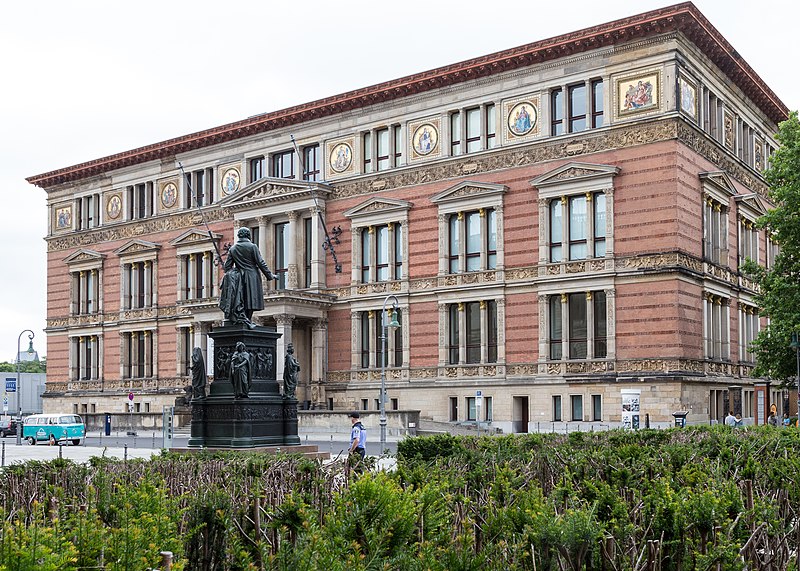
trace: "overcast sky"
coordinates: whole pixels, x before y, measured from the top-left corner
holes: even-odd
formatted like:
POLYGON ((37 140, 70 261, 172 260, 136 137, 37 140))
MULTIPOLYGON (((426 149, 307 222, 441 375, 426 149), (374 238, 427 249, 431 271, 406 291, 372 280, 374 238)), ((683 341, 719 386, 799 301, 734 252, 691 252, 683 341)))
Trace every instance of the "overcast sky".
MULTIPOLYGON (((0 11, 0 75, 3 79, 0 110, 0 253, 0 361, 14 359, 18 337, 25 328, 35 331, 34 347, 46 355, 45 326, 47 281, 45 255, 46 213, 44 191, 25 182, 27 177, 271 111, 673 4, 668 0, 574 0, 570 2, 494 0, 490 2, 418 0, 393 1, 305 2, 140 0, 136 2, 40 0, 4 2, 0 11)), ((696 0, 695 4, 792 111, 800 107, 800 77, 797 72, 797 32, 799 8, 788 1, 696 0)))

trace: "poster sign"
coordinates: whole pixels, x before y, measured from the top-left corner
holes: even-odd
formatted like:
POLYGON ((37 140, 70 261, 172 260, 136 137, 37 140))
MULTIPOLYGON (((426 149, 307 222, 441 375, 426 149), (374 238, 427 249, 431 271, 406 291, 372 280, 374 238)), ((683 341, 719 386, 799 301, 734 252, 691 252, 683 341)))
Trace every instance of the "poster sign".
POLYGON ((622 427, 626 429, 638 430, 640 426, 640 390, 621 390, 621 397, 622 409, 621 413, 622 427))
POLYGON ((5 381, 5 391, 7 392, 11 392, 15 393, 16 391, 16 379, 14 378, 6 378, 5 381))

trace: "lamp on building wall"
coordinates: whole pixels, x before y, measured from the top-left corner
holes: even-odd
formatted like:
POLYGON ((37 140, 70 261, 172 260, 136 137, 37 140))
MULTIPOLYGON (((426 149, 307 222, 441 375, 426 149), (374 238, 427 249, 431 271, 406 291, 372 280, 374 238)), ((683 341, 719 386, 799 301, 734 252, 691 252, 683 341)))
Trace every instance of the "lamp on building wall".
POLYGON ((22 335, 27 332, 28 333, 29 343, 28 353, 33 355, 34 351, 32 341, 35 336, 32 330, 26 329, 19 334, 18 339, 16 358, 16 388, 17 394, 18 416, 16 435, 16 441, 17 445, 20 445, 22 441, 22 386, 20 380, 20 344, 22 335))
POLYGON ((797 407, 798 423, 800 426, 800 341, 798 338, 798 332, 792 332, 790 347, 794 349, 796 353, 797 391, 797 407))
POLYGON ((385 405, 386 407, 386 375, 385 370, 387 358, 387 348, 388 328, 396 329, 401 326, 397 319, 398 301, 397 297, 393 295, 389 295, 385 299, 383 303, 381 315, 382 337, 382 347, 383 345, 381 364, 381 383, 379 403, 380 415, 380 453, 383 454, 386 448, 386 431, 387 421, 385 405), (392 301, 392 313, 391 322, 387 323, 386 316, 386 310, 387 304, 392 301))

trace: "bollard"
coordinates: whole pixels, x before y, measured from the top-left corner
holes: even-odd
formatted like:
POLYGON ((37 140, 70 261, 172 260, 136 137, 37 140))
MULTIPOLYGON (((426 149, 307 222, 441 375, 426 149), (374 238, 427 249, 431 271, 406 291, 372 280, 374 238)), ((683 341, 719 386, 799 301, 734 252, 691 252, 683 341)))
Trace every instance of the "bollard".
POLYGON ((128 446, 126 442, 124 445, 124 461, 127 461, 128 455, 128 446))
POLYGON ((168 551, 161 551, 160 554, 162 558, 161 563, 161 571, 170 571, 172 567, 172 560, 173 556, 172 552, 168 551))
POLYGON ((62 460, 63 458, 63 447, 60 443, 58 446, 59 454, 59 460, 62 460))
POLYGON ((5 440, 3 440, 2 445, 2 459, 0 463, 1 467, 5 467, 5 449, 6 445, 5 440))

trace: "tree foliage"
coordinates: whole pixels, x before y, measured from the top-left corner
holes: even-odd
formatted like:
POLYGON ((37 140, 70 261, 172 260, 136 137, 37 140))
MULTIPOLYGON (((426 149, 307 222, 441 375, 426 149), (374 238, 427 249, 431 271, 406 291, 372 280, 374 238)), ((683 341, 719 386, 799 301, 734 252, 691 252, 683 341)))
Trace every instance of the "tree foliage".
MULTIPOLYGON (((37 361, 21 361, 19 364, 19 369, 21 373, 46 373, 46 359, 44 358, 37 361)), ((0 373, 17 372, 17 363, 0 362, 0 373)))
POLYGON ((781 124, 776 138, 781 146, 770 158, 770 167, 764 173, 769 186, 769 195, 776 207, 759 219, 759 226, 765 229, 773 242, 779 246, 779 252, 769 270, 749 260, 742 270, 754 278, 760 290, 755 299, 760 308, 761 316, 770 318, 768 325, 760 331, 752 346, 758 359, 755 374, 785 381, 796 375, 796 353, 790 346, 792 331, 800 332, 800 123, 796 110, 781 124))

